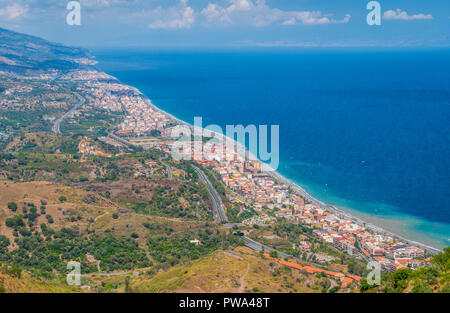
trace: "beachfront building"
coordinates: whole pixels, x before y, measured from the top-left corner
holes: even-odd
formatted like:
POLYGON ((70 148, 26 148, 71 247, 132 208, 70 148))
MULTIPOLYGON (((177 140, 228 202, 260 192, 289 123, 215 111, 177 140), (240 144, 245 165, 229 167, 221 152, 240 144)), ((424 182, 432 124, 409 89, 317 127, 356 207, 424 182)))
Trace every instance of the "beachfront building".
MULTIPOLYGON (((206 168, 211 168, 219 174, 228 191, 227 196, 232 202, 241 204, 246 208, 251 208, 259 214, 243 222, 247 225, 269 225, 276 220, 266 212, 272 209, 276 216, 284 218, 292 223, 309 225, 314 228, 313 233, 326 242, 332 244, 353 256, 377 261, 383 268, 393 270, 404 267, 414 268, 420 264, 427 264, 427 260, 421 260, 424 256, 424 251, 417 247, 396 242, 392 236, 378 234, 348 218, 332 212, 309 202, 273 177, 262 170, 261 162, 246 159, 232 147, 216 143, 198 144, 192 142, 188 149, 178 151, 182 157, 193 159, 206 168)), ((65 79, 81 80, 88 81, 83 90, 87 93, 89 102, 97 107, 113 111, 125 111, 129 113, 118 127, 117 134, 124 136, 140 136, 157 133, 167 138, 171 136, 172 132, 178 127, 171 117, 155 108, 142 94, 134 88, 120 84, 108 75, 92 71, 81 71, 69 75, 76 75, 65 79)), ((148 142, 148 147, 160 149, 167 152, 172 151, 173 140, 148 142)), ((155 170, 154 164, 134 165, 136 175, 151 176, 155 170)), ((79 151, 85 154, 97 153, 96 147, 83 140, 79 151)), ((300 249, 309 250, 307 242, 300 249)))

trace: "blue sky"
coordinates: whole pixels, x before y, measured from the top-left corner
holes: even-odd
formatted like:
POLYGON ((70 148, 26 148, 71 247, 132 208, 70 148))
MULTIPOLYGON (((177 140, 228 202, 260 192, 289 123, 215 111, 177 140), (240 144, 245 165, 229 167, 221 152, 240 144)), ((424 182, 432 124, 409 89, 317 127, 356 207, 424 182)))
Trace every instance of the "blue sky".
POLYGON ((80 0, 81 8, 81 26, 69 26, 66 22, 68 0, 0 0, 0 26, 18 31, 41 36, 47 39, 68 44, 92 47, 101 46, 235 47, 302 47, 306 46, 321 47, 450 47, 449 31, 450 27, 450 0, 380 0, 382 20, 380 26, 369 26, 366 21, 366 17, 369 12, 365 7, 371 0, 80 0))

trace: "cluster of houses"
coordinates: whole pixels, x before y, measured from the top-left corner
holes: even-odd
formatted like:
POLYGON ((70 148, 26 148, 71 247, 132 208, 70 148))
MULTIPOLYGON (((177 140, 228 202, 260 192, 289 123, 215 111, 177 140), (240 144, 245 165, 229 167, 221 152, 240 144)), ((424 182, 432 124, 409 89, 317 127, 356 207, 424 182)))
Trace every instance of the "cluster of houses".
POLYGON ((281 259, 271 257, 268 253, 264 253, 264 257, 275 260, 280 264, 299 271, 313 275, 322 274, 336 281, 341 281, 341 288, 346 288, 353 283, 360 283, 362 277, 357 275, 349 274, 344 274, 337 271, 333 271, 325 269, 307 265, 308 266, 303 266, 296 263, 291 262, 281 259))
POLYGON ((118 135, 135 136, 139 136, 148 134, 154 130, 160 130, 165 128, 169 124, 170 120, 167 116, 154 108, 151 103, 147 103, 142 94, 135 88, 119 83, 113 77, 101 72, 91 71, 78 71, 67 74, 64 78, 76 81, 83 81, 86 83, 78 89, 89 95, 88 98, 90 103, 99 108, 112 111, 125 111, 129 114, 119 126, 118 135))
MULTIPOLYGON (((402 268, 414 268, 420 265, 428 265, 428 259, 424 258, 424 251, 417 247, 397 242, 391 235, 375 234, 364 227, 350 220, 340 217, 329 211, 307 202, 305 199, 292 193, 288 186, 281 184, 274 178, 262 170, 260 161, 247 159, 233 147, 226 145, 219 146, 211 142, 199 145, 191 141, 184 150, 178 152, 189 157, 205 167, 212 167, 221 177, 226 186, 231 190, 229 197, 231 201, 246 204, 241 208, 250 207, 257 211, 259 215, 243 222, 248 225, 260 224, 264 226, 273 222, 273 217, 267 214, 268 210, 273 210, 278 217, 283 217, 292 222, 310 225, 314 228, 314 234, 328 242, 346 251, 351 255, 378 262, 382 268, 393 271, 402 268)), ((145 101, 140 93, 133 88, 113 82, 99 82, 97 77, 90 83, 94 90, 93 95, 101 101, 108 104, 109 110, 123 109, 130 113, 119 127, 118 135, 131 135, 138 136, 147 134, 153 130, 157 130, 164 136, 169 137, 174 128, 170 126, 171 122, 170 118, 145 101)), ((155 142, 153 147, 172 152, 174 141, 155 142)), ((79 150, 89 154, 101 153, 84 141, 79 150)), ((149 168, 140 165, 136 169, 139 174, 150 175, 149 168)), ((100 74, 87 73, 83 79, 90 77, 100 74)))
POLYGON ((224 157, 219 159, 214 156, 214 151, 205 148, 197 154, 192 143, 192 149, 188 151, 193 159, 205 167, 212 167, 221 177, 223 181, 232 192, 229 197, 235 202, 242 202, 256 210, 260 214, 242 222, 247 225, 265 225, 273 223, 274 219, 267 212, 273 210, 276 216, 285 218, 289 221, 296 224, 306 224, 313 227, 315 235, 356 257, 362 257, 368 260, 378 262, 383 269, 393 271, 404 268, 412 268, 429 265, 429 260, 425 258, 424 251, 417 247, 400 243, 393 237, 389 235, 375 234, 365 227, 358 224, 351 220, 340 217, 333 213, 316 205, 309 203, 303 198, 292 193, 286 185, 278 183, 273 177, 263 172, 259 161, 251 161, 245 160, 234 151, 228 151, 224 149, 224 157))
POLYGON ((379 264, 381 268, 389 271, 393 271, 404 268, 415 268, 418 266, 429 266, 429 259, 425 258, 424 250, 414 246, 399 242, 392 236, 385 234, 375 234, 354 222, 339 217, 332 213, 312 205, 305 205, 303 210, 296 212, 288 217, 292 222, 309 224, 315 228, 313 233, 325 241, 334 245, 345 251, 352 256, 365 258, 366 260, 375 261, 379 264))
POLYGON ((151 160, 147 160, 144 164, 140 163, 136 163, 128 168, 134 171, 134 176, 137 177, 142 176, 147 177, 151 177, 155 174, 153 173, 160 168, 159 164, 156 162, 151 160))
POLYGON ((129 114, 119 126, 119 131, 117 131, 117 135, 131 135, 138 136, 148 134, 152 131, 163 129, 170 123, 170 120, 163 114, 159 111, 153 109, 152 106, 146 103, 141 96, 131 96, 127 95, 125 96, 121 96, 120 100, 126 110, 129 114))
POLYGON ((80 153, 86 156, 91 155, 100 156, 110 158, 114 156, 111 154, 105 153, 102 151, 95 145, 90 142, 87 137, 84 137, 84 138, 80 140, 78 148, 80 153))
POLYGON ((50 84, 44 79, 39 76, 34 77, 35 81, 27 77, 16 74, 1 72, 0 70, 0 80, 5 83, 3 88, 0 87, 0 108, 7 109, 22 110, 23 108, 40 106, 51 107, 62 107, 66 105, 71 96, 67 92, 61 91, 60 87, 50 84), (41 91, 37 93, 32 91, 36 89, 36 85, 41 91))

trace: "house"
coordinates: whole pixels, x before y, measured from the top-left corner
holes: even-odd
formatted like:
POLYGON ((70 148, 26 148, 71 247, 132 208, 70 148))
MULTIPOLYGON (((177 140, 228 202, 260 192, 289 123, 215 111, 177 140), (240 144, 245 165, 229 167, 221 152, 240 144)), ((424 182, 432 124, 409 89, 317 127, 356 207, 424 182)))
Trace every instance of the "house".
POLYGON ((190 240, 190 244, 191 243, 197 246, 201 245, 201 244, 200 240, 196 239, 192 240, 190 240))

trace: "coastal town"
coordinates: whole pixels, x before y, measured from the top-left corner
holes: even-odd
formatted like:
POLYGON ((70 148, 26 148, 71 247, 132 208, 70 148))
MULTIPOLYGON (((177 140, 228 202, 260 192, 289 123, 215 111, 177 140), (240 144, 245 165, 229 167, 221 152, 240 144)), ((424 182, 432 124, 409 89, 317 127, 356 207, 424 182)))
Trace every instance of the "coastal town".
MULTIPOLYGON (((101 67, 88 49, 49 42, 44 39, 0 28, 0 293, 141 293, 238 294, 237 298, 249 294, 450 293, 448 229, 442 216, 436 215, 436 222, 414 213, 435 212, 434 204, 445 210, 445 201, 439 201, 428 192, 418 193, 410 188, 417 181, 405 174, 416 170, 438 181, 442 177, 430 175, 420 166, 413 166, 413 171, 402 171, 403 165, 381 158, 370 139, 363 142, 372 148, 365 150, 358 146, 366 128, 378 124, 364 123, 354 132, 357 123, 346 123, 350 107, 338 101, 327 101, 336 111, 335 122, 315 118, 308 106, 326 109, 325 102, 310 101, 294 91, 307 88, 302 78, 286 76, 291 84, 278 85, 282 71, 256 72, 263 85, 254 84, 253 62, 238 58, 229 63, 218 58, 188 58, 136 50, 99 52, 101 67), (181 66, 185 61, 202 63, 201 72, 181 66), (228 72, 226 82, 214 79, 216 74, 223 78, 222 65, 228 72), (247 65, 252 66, 245 74, 236 70, 247 65), (258 89, 242 88, 247 82, 258 89), (401 175, 397 181, 389 170, 401 175), (299 184, 284 176, 297 177, 299 184), (204 100, 201 113, 195 113, 204 100), (247 99, 245 91, 256 97, 247 99)), ((345 80, 345 95, 310 89, 307 95, 342 98, 359 96, 345 80)), ((381 147, 397 142, 379 128, 374 129, 381 147)), ((364 100, 354 102, 372 112, 378 98, 363 94, 364 100)), ((334 76, 325 79, 335 85, 334 76)), ((329 118, 328 112, 317 117, 329 118)))
MULTIPOLYGON (((291 223, 308 225, 314 229, 314 235, 355 257, 364 259, 369 262, 375 262, 384 270, 393 272, 400 269, 409 268, 413 269, 419 266, 429 266, 429 251, 405 241, 387 232, 377 232, 373 229, 340 215, 296 192, 288 185, 281 182, 273 175, 263 169, 264 164, 257 160, 250 160, 233 146, 224 144, 226 140, 210 141, 200 145, 195 142, 191 142, 188 149, 173 148, 177 141, 169 136, 175 128, 185 124, 155 107, 149 100, 136 89, 119 83, 112 77, 103 73, 94 71, 78 71, 65 78, 85 82, 77 91, 85 94, 91 105, 113 111, 124 111, 128 113, 123 121, 115 130, 115 135, 128 139, 136 137, 158 137, 158 140, 153 140, 143 146, 160 149, 166 152, 176 151, 186 159, 192 159, 206 168, 211 168, 218 173, 229 190, 227 197, 234 203, 240 205, 243 211, 251 209, 257 212, 257 215, 243 221, 243 225, 254 225, 263 226, 272 224, 277 217, 284 218, 291 223)), ((113 157, 92 147, 85 140, 80 145, 80 152, 108 157, 113 157)), ((301 249, 308 249, 308 242, 305 242, 301 249)))

